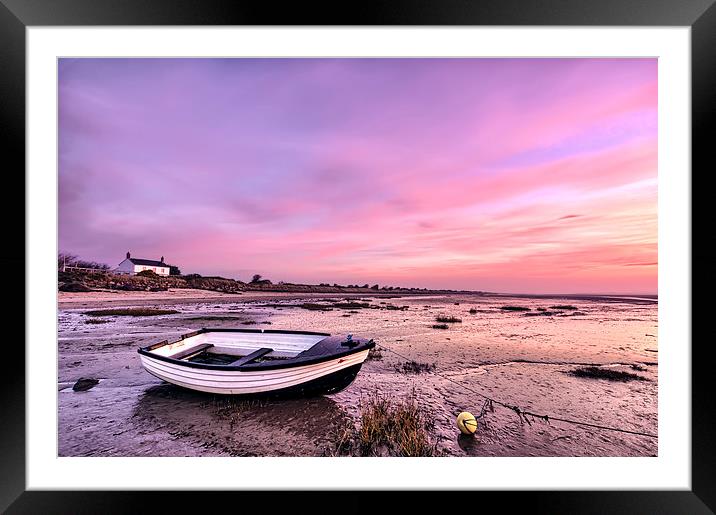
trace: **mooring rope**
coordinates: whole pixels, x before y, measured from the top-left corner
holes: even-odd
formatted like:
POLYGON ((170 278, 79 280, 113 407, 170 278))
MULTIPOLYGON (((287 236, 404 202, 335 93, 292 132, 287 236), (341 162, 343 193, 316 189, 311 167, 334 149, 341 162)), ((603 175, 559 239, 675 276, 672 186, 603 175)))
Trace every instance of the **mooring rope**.
MULTIPOLYGON (((534 419, 541 419, 548 423, 552 420, 570 424, 584 426, 606 430, 643 436, 651 438, 659 438, 656 434, 619 428, 559 417, 542 414, 537 414, 530 411, 523 410, 517 406, 492 398, 476 390, 471 387, 437 372, 432 373, 463 388, 485 399, 486 401, 500 405, 517 413, 518 417, 530 424, 528 416, 534 419)), ((388 351, 406 360, 411 361, 411 358, 405 356, 388 347, 383 344, 379 344, 379 347, 388 351)), ((485 411, 484 406, 478 417, 484 416, 485 411)))

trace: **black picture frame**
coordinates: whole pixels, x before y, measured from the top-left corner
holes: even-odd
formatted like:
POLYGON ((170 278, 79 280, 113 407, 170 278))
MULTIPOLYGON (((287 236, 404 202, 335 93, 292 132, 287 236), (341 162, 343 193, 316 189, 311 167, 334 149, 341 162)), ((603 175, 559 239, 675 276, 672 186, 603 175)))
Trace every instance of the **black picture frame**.
MULTIPOLYGON (((24 210, 25 130, 25 29, 32 26, 135 25, 420 25, 687 26, 691 28, 692 118, 692 169, 691 173, 692 189, 692 233, 713 240, 713 229, 705 226, 714 216, 694 210, 696 196, 709 194, 707 187, 695 188, 714 167, 709 135, 713 129, 716 107, 716 0, 555 0, 494 0, 490 1, 434 0, 367 1, 344 3, 287 3, 279 8, 273 3, 192 0, 0 0, 0 129, 4 151, 3 182, 8 199, 2 204, 6 237, 12 242, 0 258, 4 270, 25 269, 25 225, 13 223, 24 210)), ((709 337, 698 340, 692 336, 691 348, 692 368, 692 488, 688 491, 606 491, 450 492, 448 508, 486 509, 489 501, 503 502, 503 506, 541 513, 710 513, 716 512, 716 445, 713 438, 715 402, 709 371, 713 350, 709 337)), ((152 501, 161 501, 161 511, 185 510, 194 505, 209 507, 240 501, 245 507, 248 498, 295 510, 297 506, 311 507, 310 492, 249 493, 245 492, 113 492, 25 491, 25 357, 16 351, 2 373, 0 441, 0 510, 9 513, 120 513, 149 511, 152 501)), ((342 512, 373 508, 376 492, 342 492, 339 499, 321 500, 321 505, 339 503, 342 512)), ((433 492, 412 492, 401 499, 401 510, 419 508, 433 492)), ((692 331, 703 324, 709 306, 694 301, 692 288, 692 331)), ((23 274, 11 273, 6 277, 8 292, 24 292, 23 274)), ((13 321, 4 330, 24 339, 23 326, 13 321)), ((699 277, 699 290, 706 291, 712 274, 699 277)), ((692 265, 707 259, 705 253, 695 253, 692 246, 692 265)), ((25 293, 21 301, 14 297, 14 306, 24 305, 25 293)))

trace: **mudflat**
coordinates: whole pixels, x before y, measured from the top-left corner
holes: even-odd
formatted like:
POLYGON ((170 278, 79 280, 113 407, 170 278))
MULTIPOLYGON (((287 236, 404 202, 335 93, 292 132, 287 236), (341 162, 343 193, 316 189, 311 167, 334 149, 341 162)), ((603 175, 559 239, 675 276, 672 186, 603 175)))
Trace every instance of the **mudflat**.
POLYGON ((160 292, 108 292, 58 293, 58 356, 59 456, 335 456, 341 432, 348 424, 359 428, 361 405, 380 394, 397 400, 411 395, 431 421, 430 437, 440 456, 656 456, 658 439, 584 426, 520 417, 514 411, 497 405, 479 418, 476 437, 459 436, 454 417, 463 410, 479 414, 487 396, 532 412, 639 432, 657 434, 658 304, 655 299, 514 297, 482 295, 358 295, 249 292, 238 295, 185 289, 160 292), (230 327, 320 331, 374 338, 380 351, 365 362, 354 383, 338 394, 307 399, 277 400, 238 399, 184 390, 156 379, 142 368, 136 348, 204 327, 230 327), (87 315, 92 310, 139 307, 166 310, 171 314, 143 316, 87 315), (86 390, 72 390, 80 378, 100 381, 86 390), (622 373, 575 373, 579 368, 622 373), (340 307, 346 298, 363 306, 340 307))

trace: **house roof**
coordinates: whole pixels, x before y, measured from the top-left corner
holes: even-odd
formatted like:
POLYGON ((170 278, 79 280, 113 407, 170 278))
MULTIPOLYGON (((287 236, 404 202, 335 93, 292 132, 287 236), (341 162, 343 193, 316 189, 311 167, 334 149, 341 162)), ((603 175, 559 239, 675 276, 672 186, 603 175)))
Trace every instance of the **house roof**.
POLYGON ((165 263, 160 261, 143 259, 135 258, 129 258, 130 262, 136 265, 150 266, 159 267, 164 267, 169 268, 170 266, 165 263))

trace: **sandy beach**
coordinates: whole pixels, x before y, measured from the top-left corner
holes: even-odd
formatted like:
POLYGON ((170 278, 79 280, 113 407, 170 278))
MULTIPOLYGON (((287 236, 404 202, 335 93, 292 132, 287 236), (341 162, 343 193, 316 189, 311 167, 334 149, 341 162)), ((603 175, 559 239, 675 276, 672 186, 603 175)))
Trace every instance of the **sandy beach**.
POLYGON ((284 294, 270 293, 222 294, 198 290, 172 290, 165 292, 118 292, 58 293, 59 456, 323 456, 335 454, 336 436, 346 424, 359 424, 361 403, 378 393, 398 400, 411 394, 434 424, 430 436, 440 456, 656 456, 657 439, 552 421, 522 421, 515 412, 499 407, 483 416, 475 438, 459 436, 454 417, 463 410, 479 413, 484 401, 473 390, 532 412, 642 432, 657 433, 657 303, 632 299, 571 299, 571 308, 546 316, 526 316, 524 311, 503 311, 505 305, 529 308, 533 314, 564 302, 556 299, 460 295, 356 296, 378 309, 311 311, 297 307, 304 301, 332 303, 347 296, 332 294, 284 294), (204 327, 251 327, 350 333, 375 339, 380 349, 379 358, 367 360, 353 385, 335 395, 307 399, 236 402, 230 398, 184 390, 154 378, 141 367, 136 348, 204 327), (145 317, 93 317, 83 313, 90 308, 138 306, 170 308, 180 313, 145 317), (572 376, 568 372, 586 364, 633 372, 641 379, 623 382, 572 376), (402 372, 406 359, 430 365, 431 370, 417 374, 402 372), (463 322, 450 324, 448 329, 433 329, 436 316, 458 316, 463 322), (80 378, 96 378, 100 382, 88 391, 73 391, 72 386, 80 378))

